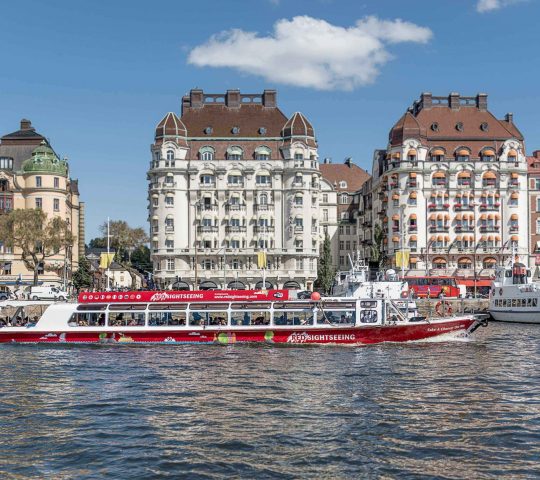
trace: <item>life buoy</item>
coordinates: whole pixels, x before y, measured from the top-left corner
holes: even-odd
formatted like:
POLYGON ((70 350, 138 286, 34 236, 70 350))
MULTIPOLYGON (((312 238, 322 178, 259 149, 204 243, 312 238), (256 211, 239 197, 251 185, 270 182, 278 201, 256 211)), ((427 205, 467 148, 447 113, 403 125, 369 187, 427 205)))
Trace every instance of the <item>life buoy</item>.
POLYGON ((401 298, 407 298, 408 296, 408 292, 404 290, 404 291, 401 292, 401 298))
POLYGON ((438 315, 442 317, 447 316, 451 316, 453 312, 453 310, 449 302, 445 301, 439 301, 435 306, 435 311, 438 315))

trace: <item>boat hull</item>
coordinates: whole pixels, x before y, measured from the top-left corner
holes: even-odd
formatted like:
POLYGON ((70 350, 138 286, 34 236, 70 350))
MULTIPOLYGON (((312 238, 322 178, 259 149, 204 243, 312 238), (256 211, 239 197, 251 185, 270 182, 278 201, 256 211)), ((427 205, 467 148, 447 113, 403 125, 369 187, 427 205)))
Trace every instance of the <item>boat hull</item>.
POLYGON ((0 343, 27 343, 126 344, 134 344, 138 343, 151 344, 158 343, 169 344, 204 343, 227 344, 240 343, 301 344, 336 344, 359 345, 389 342, 398 342, 417 341, 455 334, 467 334, 479 321, 472 317, 425 323, 400 323, 393 325, 352 327, 264 328, 213 328, 209 327, 204 329, 168 328, 162 329, 114 328, 51 332, 20 328, 0 328, 0 343))
POLYGON ((515 323, 540 324, 540 311, 538 310, 534 311, 526 310, 517 311, 519 310, 502 310, 490 309, 489 312, 493 320, 502 322, 515 323))

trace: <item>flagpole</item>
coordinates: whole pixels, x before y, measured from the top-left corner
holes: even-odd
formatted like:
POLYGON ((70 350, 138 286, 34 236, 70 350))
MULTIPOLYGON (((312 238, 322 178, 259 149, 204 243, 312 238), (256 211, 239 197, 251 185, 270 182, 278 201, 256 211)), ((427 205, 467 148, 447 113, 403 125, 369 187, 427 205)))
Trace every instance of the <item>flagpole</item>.
POLYGON ((107 268, 106 272, 107 282, 107 288, 106 286, 107 291, 110 291, 110 219, 111 218, 107 217, 107 268))

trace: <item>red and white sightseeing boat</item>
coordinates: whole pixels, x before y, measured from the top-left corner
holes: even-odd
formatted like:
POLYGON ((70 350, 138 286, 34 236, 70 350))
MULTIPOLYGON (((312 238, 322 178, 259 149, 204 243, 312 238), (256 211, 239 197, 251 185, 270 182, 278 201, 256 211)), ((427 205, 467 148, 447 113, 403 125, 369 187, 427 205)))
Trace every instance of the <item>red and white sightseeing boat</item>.
POLYGON ((416 309, 409 310, 409 303, 385 298, 348 298, 342 297, 322 298, 316 293, 308 300, 295 299, 295 292, 286 290, 272 290, 250 291, 224 290, 222 291, 104 292, 79 294, 78 303, 58 303, 11 301, 0 302, 0 343, 162 343, 166 344, 205 343, 227 344, 245 342, 292 344, 343 344, 358 345, 385 342, 405 342, 444 337, 468 336, 481 325, 485 325, 485 320, 472 315, 466 316, 427 318, 418 316, 416 309))

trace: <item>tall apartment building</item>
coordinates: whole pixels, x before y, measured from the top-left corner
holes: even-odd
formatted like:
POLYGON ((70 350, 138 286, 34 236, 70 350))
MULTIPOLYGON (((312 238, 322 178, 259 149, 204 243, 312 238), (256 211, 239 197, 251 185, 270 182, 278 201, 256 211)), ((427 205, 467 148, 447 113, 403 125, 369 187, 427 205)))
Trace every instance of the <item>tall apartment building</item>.
POLYGON ((347 158, 343 164, 333 163, 327 158, 320 166, 322 176, 321 187, 321 196, 320 201, 322 217, 320 222, 323 233, 328 232, 332 246, 333 267, 337 270, 346 270, 350 269, 349 256, 356 254, 358 247, 358 236, 356 218, 355 214, 359 208, 357 197, 354 195, 371 176, 366 171, 353 163, 351 158, 347 158))
POLYGON ((197 88, 182 98, 181 116, 169 112, 157 125, 148 175, 149 216, 155 280, 160 286, 181 289, 227 288, 231 289, 258 288, 263 286, 263 272, 258 266, 258 252, 266 252, 267 268, 265 274, 267 288, 311 288, 316 276, 316 264, 319 248, 319 209, 320 173, 314 129, 305 116, 298 112, 287 118, 278 107, 275 90, 266 90, 261 94, 243 94, 236 90, 229 90, 224 94, 208 94, 197 88))
POLYGON ((531 157, 527 157, 528 169, 529 207, 529 252, 531 257, 529 265, 536 266, 536 277, 540 276, 540 272, 538 268, 540 265, 540 150, 535 150, 531 157))
MULTIPOLYGON (((84 254, 84 203, 79 200, 78 181, 70 178, 67 159, 60 159, 44 136, 36 132, 29 120, 23 119, 20 123, 20 129, 0 137, 0 215, 15 209, 41 209, 49 216, 59 216, 68 221, 76 241, 68 252, 61 251, 58 255, 48 258, 39 275, 39 281, 48 284, 59 284, 70 280, 72 272, 78 268, 79 257, 84 254)), ((13 251, 0 243, 0 285, 12 289, 17 285, 32 284, 34 273, 26 268, 17 249, 13 251)))
POLYGON ((481 279, 477 286, 489 285, 489 280, 494 272, 493 267, 509 258, 513 252, 523 261, 527 261, 529 248, 527 168, 523 136, 513 121, 512 113, 499 120, 488 110, 487 95, 479 94, 474 97, 463 97, 453 92, 447 97, 436 97, 424 92, 390 130, 388 146, 385 151, 376 151, 373 166, 373 222, 382 228, 384 235, 384 249, 391 263, 395 264, 397 252, 402 248, 410 251, 410 261, 406 273, 411 275, 432 274, 457 276, 465 286, 471 283, 473 278, 481 279))

